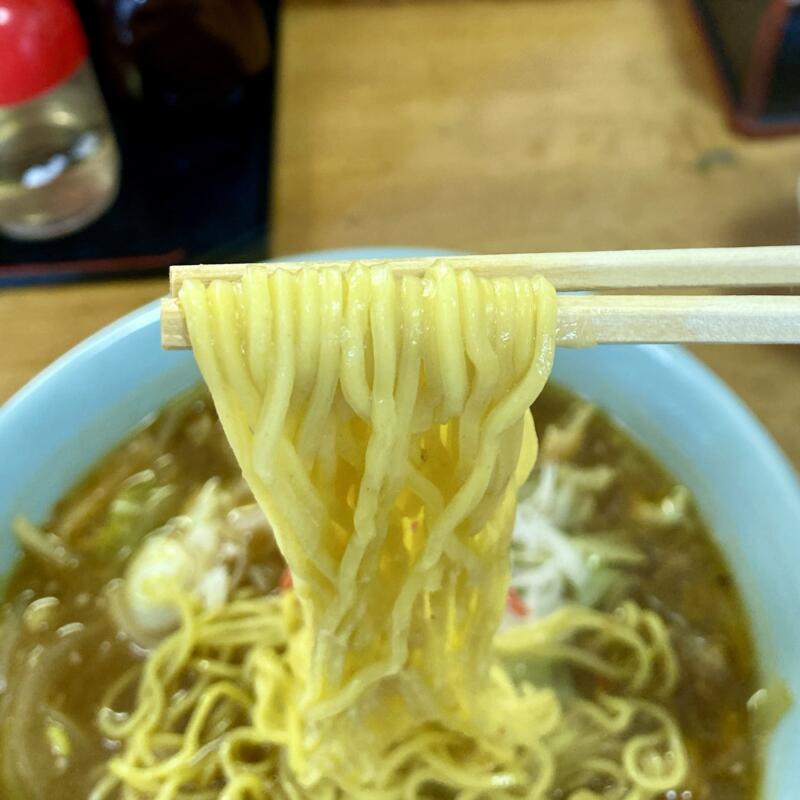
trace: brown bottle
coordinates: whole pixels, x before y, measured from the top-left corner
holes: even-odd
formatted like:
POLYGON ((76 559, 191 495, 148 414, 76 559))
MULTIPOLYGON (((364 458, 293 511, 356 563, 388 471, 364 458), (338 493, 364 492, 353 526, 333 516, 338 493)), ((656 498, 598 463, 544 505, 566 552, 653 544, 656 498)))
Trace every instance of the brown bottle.
POLYGON ((117 92, 132 101, 188 113, 194 110, 230 107, 241 103, 250 83, 267 68, 271 56, 267 20, 272 3, 255 0, 106 0, 95 0, 100 19, 100 29, 109 69, 117 92))

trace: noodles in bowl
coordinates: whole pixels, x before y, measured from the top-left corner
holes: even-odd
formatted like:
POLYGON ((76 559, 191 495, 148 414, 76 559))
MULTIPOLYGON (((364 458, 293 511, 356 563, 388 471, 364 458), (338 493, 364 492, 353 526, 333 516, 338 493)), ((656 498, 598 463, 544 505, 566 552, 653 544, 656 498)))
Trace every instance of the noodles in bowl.
MULTIPOLYGON (((195 409, 155 428, 146 469, 124 477, 113 492, 87 491, 50 532, 19 523, 19 534, 30 554, 66 575, 105 552, 90 600, 106 604, 106 624, 127 647, 128 662, 93 705, 106 756, 91 776, 92 797, 410 797, 653 798, 713 790, 715 780, 728 780, 743 797, 752 797, 756 764, 736 750, 752 741, 742 697, 720 688, 712 700, 730 712, 716 766, 703 764, 704 748, 675 710, 675 694, 687 690, 676 626, 662 598, 643 598, 631 584, 650 556, 640 548, 598 533, 595 518, 621 502, 608 464, 571 464, 586 440, 591 415, 583 408, 543 438, 543 462, 528 482, 537 449, 528 407, 544 385, 552 358, 554 295, 544 281, 482 279, 440 271, 398 281, 384 272, 273 274, 253 268, 240 286, 187 284, 181 297, 194 348, 234 453, 264 515, 252 506, 232 464, 203 484, 197 479, 212 445, 225 460, 213 422, 200 424, 195 409), (197 452, 166 459, 175 436, 191 430, 197 452), (294 584, 274 591, 282 566, 273 534, 294 584), (526 494, 515 524, 530 540, 512 539, 518 487, 526 494), (544 605, 538 614, 527 614, 525 590, 544 605), (125 508, 134 508, 138 526, 125 522, 125 508), (512 568, 522 582, 509 593, 512 568)), ((657 539, 689 526, 696 545, 698 524, 688 498, 679 492, 654 498, 639 490, 616 512, 657 539)), ((754 690, 746 631, 732 635, 728 614, 741 611, 729 585, 718 597, 723 606, 715 633, 735 642, 714 669, 742 681, 738 693, 754 690)), ((20 623, 10 603, 8 625, 30 626, 70 643, 58 592, 43 587, 36 598, 27 596, 20 623)), ((70 775, 79 731, 54 705, 40 731, 70 775)), ((19 756, 14 723, 22 714, 11 691, 4 711, 3 752, 19 756)), ((25 658, 8 672, 12 682, 25 667, 25 658)), ((21 793, 33 775, 16 775, 21 793)))

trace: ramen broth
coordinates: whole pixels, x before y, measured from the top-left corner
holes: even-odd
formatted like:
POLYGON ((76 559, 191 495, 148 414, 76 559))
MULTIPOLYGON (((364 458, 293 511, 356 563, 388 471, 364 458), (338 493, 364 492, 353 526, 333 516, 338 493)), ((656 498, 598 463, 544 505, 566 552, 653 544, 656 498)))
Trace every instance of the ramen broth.
MULTIPOLYGON (((245 510, 252 502, 206 392, 198 391, 173 403, 137 429, 61 500, 44 526, 23 536, 23 552, 5 584, 0 663, 0 793, 4 798, 86 798, 118 744, 103 738, 95 722, 112 693, 115 709, 133 702, 133 688, 149 650, 127 637, 112 610, 114 589, 131 555, 147 535, 164 524, 214 475, 245 510)), ((628 598, 665 619, 681 667, 677 690, 663 703, 678 721, 691 761, 686 784, 665 795, 665 800, 755 800, 759 785, 759 739, 748 713, 748 700, 758 688, 752 638, 735 582, 690 496, 626 433, 602 412, 592 412, 578 438, 562 449, 562 462, 581 468, 612 466, 613 478, 596 496, 578 535, 587 542, 593 536, 622 554, 611 568, 591 566, 586 585, 566 588, 567 599, 610 611, 628 598)), ((247 565, 254 586, 277 593, 286 584, 283 563, 264 525, 243 530, 247 565)), ((584 402, 551 384, 536 403, 536 423, 547 455, 547 428, 564 424, 584 402)), ((513 585, 509 617, 537 612, 522 585, 513 585)), ((573 692, 589 695, 602 690, 578 671, 559 678, 573 692)), ((514 665, 520 676, 526 676, 527 664, 514 665)))

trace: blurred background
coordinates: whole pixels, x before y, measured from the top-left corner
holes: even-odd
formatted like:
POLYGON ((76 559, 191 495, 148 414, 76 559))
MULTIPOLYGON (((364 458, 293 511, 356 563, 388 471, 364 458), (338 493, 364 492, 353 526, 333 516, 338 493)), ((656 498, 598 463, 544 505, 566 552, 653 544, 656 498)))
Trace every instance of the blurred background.
MULTIPOLYGON (((797 193, 800 153, 800 9, 787 0, 282 0, 0 0, 0 322, 4 344, 0 358, 0 403, 56 356, 104 324, 163 293, 169 263, 251 260, 334 247, 401 245, 495 252, 785 244, 800 241, 797 193)), ((795 347, 694 347, 695 351, 749 402, 794 461, 800 466, 799 401, 800 355, 795 347)))

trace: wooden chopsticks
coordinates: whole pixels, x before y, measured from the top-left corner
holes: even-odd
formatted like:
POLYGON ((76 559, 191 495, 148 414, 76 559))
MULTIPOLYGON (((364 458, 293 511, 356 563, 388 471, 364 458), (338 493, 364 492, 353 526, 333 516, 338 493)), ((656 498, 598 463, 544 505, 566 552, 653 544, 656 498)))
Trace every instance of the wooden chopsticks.
MULTIPOLYGON (((544 275, 559 290, 606 290, 702 287, 717 290, 780 287, 800 287, 800 246, 537 254, 461 256, 366 260, 357 262, 364 267, 387 266, 399 274, 420 274, 438 263, 488 276, 544 275)), ((560 345, 585 346, 598 343, 665 342, 773 343, 800 343, 800 296, 691 294, 687 295, 559 295, 557 340, 560 345)), ((161 317, 162 346, 170 350, 191 346, 177 298, 183 281, 192 277, 209 283, 215 280, 239 281, 248 265, 173 266, 170 271, 170 296, 162 300, 161 317)), ((313 263, 314 268, 346 269, 354 265, 352 260, 313 263)), ((313 265, 307 262, 272 263, 267 267, 297 271, 313 265)))

